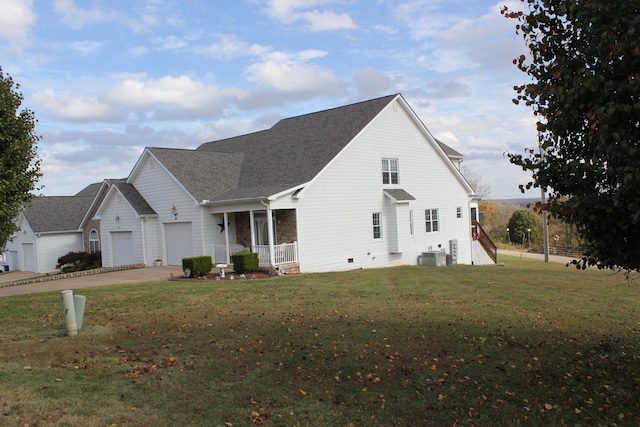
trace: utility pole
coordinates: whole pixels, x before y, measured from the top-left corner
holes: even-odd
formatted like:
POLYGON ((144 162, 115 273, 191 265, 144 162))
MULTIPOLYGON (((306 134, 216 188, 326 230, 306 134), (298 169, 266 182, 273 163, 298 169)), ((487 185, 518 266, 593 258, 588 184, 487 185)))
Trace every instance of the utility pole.
MULTIPOLYGON (((541 207, 542 223, 543 231, 544 253, 544 261, 549 263, 549 249, 548 228, 546 211, 545 206, 546 202, 546 198, 545 191, 547 189, 540 186, 541 192, 541 207)), ((540 133, 538 130, 538 138, 539 150, 541 161, 544 160, 544 153, 541 146, 540 133)))

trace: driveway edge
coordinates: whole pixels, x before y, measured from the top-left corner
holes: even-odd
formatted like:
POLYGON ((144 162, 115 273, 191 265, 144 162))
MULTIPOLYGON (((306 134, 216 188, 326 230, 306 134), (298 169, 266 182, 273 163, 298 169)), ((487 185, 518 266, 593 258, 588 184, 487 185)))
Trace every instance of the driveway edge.
POLYGON ((95 275, 104 273, 141 268, 147 267, 144 263, 139 263, 137 264, 132 264, 109 267, 104 267, 76 272, 47 275, 44 275, 26 279, 22 279, 8 282, 0 283, 0 288, 31 284, 78 277, 95 275))

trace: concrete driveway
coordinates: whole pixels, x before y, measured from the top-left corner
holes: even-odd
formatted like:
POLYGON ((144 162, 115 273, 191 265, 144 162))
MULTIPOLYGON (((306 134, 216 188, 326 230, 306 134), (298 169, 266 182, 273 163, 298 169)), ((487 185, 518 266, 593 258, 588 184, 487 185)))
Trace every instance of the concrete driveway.
MULTIPOLYGON (((149 282, 170 280, 171 277, 181 277, 183 273, 180 266, 163 266, 157 267, 153 266, 91 275, 57 280, 53 280, 13 286, 0 287, 0 297, 14 295, 54 291, 60 291, 68 289, 76 289, 117 284, 149 282)), ((10 282, 39 276, 39 274, 17 271, 6 272, 0 273, 0 284, 10 285, 10 282)))
MULTIPOLYGON (((544 254, 532 253, 525 251, 508 250, 498 249, 498 262, 500 262, 500 254, 521 257, 540 260, 540 261, 544 261, 544 254)), ((561 263, 566 264, 577 258, 563 256, 553 255, 549 255, 549 262, 561 263)))

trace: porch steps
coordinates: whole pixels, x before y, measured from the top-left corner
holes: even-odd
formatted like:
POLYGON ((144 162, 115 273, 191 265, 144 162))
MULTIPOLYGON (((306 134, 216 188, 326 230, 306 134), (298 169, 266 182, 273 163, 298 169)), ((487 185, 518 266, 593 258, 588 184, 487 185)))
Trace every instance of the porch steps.
POLYGON ((287 274, 300 274, 300 270, 299 265, 298 263, 290 263, 286 264, 283 264, 279 266, 280 271, 286 275, 287 274))

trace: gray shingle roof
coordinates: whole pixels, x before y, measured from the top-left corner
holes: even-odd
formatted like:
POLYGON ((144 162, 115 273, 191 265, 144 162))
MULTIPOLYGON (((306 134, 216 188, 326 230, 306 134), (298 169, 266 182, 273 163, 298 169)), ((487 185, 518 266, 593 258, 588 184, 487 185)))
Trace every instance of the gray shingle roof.
POLYGON ((156 215, 156 213, 153 209, 142 196, 132 184, 125 183, 119 182, 113 182, 112 185, 116 187, 123 196, 129 203, 138 215, 156 215))
MULTIPOLYGON (((242 165, 230 161, 232 176, 219 188, 206 188, 207 183, 203 183, 198 194, 208 194, 196 198, 217 201, 265 197, 303 184, 311 180, 385 107, 397 96, 391 95, 385 97, 281 120, 268 130, 203 144, 197 148, 196 152, 215 152, 214 158, 222 153, 241 153, 243 158, 232 158, 242 165), (232 182, 237 176, 237 185, 232 182)), ((200 172, 188 170, 194 168, 183 162, 178 161, 167 168, 177 177, 200 172)), ((211 177, 211 168, 209 168, 208 183, 218 185, 211 177)), ((216 176, 221 177, 228 172, 215 170, 216 176)))
POLYGON ((80 227, 82 221, 94 198, 93 196, 43 196, 33 198, 31 202, 25 206, 23 213, 33 232, 38 233, 72 231, 77 231, 80 227))
POLYGON ((98 182, 100 183, 94 183, 90 184, 75 195, 75 196, 88 197, 95 197, 97 194, 102 184, 102 182, 98 182))
POLYGON ((179 149, 149 148, 150 152, 155 156, 198 201, 209 200, 214 200, 220 196, 238 188, 238 183, 244 157, 243 153, 227 153, 199 151, 179 149))
POLYGON ((410 194, 404 190, 402 189, 385 189, 384 192, 385 193, 390 197, 396 201, 405 201, 416 200, 415 197, 410 194))
POLYGON ((449 158, 457 158, 461 159, 465 157, 463 155, 454 149, 445 144, 441 141, 436 139, 436 141, 441 148, 449 158))
MULTIPOLYGON (((240 136, 204 143, 195 150, 152 148, 147 148, 176 178, 197 201, 221 201, 264 198, 300 186, 310 181, 360 132, 398 95, 390 95, 384 97, 281 120, 270 129, 240 136)), ((463 157, 456 151, 439 141, 438 143, 449 157, 463 157)))

